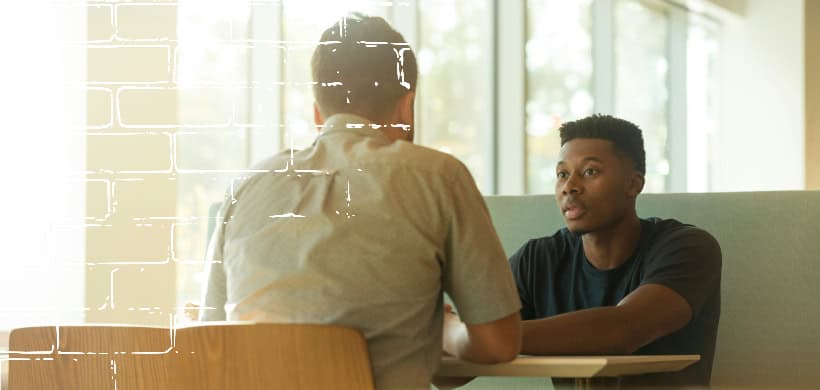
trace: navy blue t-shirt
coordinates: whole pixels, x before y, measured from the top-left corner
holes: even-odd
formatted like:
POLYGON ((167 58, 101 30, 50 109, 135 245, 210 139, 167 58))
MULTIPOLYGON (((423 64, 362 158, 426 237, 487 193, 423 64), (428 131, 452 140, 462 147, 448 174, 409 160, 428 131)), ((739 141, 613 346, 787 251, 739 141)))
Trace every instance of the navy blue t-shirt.
POLYGON ((672 289, 682 296, 691 306, 693 318, 682 329, 658 339, 636 351, 636 355, 683 354, 701 354, 700 361, 679 372, 638 375, 603 380, 602 384, 626 387, 633 385, 669 386, 680 385, 708 385, 710 380, 720 308, 721 252, 717 241, 704 230, 670 219, 649 218, 641 220, 641 235, 635 252, 624 264, 612 270, 597 270, 584 255, 581 237, 565 228, 550 236, 530 240, 509 259, 522 303, 521 315, 523 320, 532 320, 584 309, 616 305, 628 294, 644 284, 659 284, 672 289))

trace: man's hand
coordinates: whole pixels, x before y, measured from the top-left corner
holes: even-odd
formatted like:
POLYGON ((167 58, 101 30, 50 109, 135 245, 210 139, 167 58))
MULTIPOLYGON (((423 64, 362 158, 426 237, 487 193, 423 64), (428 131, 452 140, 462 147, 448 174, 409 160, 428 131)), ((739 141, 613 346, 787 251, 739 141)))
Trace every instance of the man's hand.
POLYGON ((455 324, 461 324, 462 322, 457 313, 453 309, 451 305, 444 303, 444 321, 445 327, 448 326, 448 323, 455 324))
MULTIPOLYGON (((434 386, 440 390, 447 390, 457 388, 465 385, 474 379, 476 377, 434 377, 432 382, 434 386)), ((444 323, 445 333, 448 329, 455 329, 455 327, 463 326, 463 324, 458 315, 453 309, 451 305, 444 303, 444 323)), ((443 347, 443 356, 453 357, 454 355, 447 351, 446 347, 443 347)))
POLYGON ((521 324, 520 315, 517 311, 503 318, 480 324, 464 324, 450 306, 445 304, 444 311, 443 348, 445 352, 457 358, 468 361, 485 364, 491 364, 509 361, 513 359, 521 352, 521 324))
MULTIPOLYGON (((448 334, 448 332, 455 332, 458 327, 464 325, 460 319, 457 314, 453 309, 451 305, 445 303, 444 306, 443 320, 444 322, 444 334, 448 334)), ((443 352, 442 350, 444 356, 455 356, 452 351, 448 351, 446 342, 443 346, 443 352)))

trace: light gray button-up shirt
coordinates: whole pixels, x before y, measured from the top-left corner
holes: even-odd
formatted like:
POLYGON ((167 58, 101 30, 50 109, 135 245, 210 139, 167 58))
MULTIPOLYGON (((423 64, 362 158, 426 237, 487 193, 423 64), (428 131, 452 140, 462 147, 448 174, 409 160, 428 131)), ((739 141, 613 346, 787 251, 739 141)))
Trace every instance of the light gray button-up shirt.
POLYGON ((519 311, 520 303, 507 261, 483 200, 467 168, 452 156, 404 141, 393 142, 362 117, 342 113, 328 118, 326 126, 313 145, 299 152, 284 151, 255 168, 264 171, 237 185, 231 198, 222 206, 208 252, 211 263, 204 301, 203 320, 241 320, 284 323, 327 323, 361 329, 368 343, 377 388, 428 388, 441 356, 443 311, 442 292, 448 292, 465 323, 487 323, 519 311))

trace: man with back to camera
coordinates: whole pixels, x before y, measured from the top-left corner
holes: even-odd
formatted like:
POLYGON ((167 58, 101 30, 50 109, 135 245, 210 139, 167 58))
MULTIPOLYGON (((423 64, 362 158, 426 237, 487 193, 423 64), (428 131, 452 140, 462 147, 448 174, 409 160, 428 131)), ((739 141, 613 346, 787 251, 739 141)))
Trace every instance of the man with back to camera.
MULTIPOLYGON (((523 334, 522 353, 534 355, 599 354, 700 354, 701 361, 679 372, 600 379, 598 385, 618 387, 642 386, 655 387, 682 386, 709 387, 720 308, 721 251, 716 240, 704 230, 670 219, 640 219, 636 212, 636 198, 644 187, 645 153, 640 129, 628 121, 605 115, 595 115, 560 126, 561 148, 556 169, 556 200, 567 226, 551 236, 530 240, 509 259, 522 303, 523 334)), ((568 382, 554 380, 562 386, 568 382)))
POLYGON ((302 151, 285 151, 259 164, 260 171, 236 189, 233 202, 225 201, 218 215, 219 224, 208 247, 210 266, 201 319, 334 324, 360 329, 367 340, 377 389, 429 389, 443 350, 464 360, 487 363, 510 361, 521 351, 520 304, 511 271, 479 190, 465 166, 448 154, 413 144, 413 111, 417 74, 416 58, 404 38, 381 18, 352 13, 326 30, 312 56, 316 124, 323 128, 313 145, 302 151), (444 319, 443 291, 449 294, 465 322, 444 319))

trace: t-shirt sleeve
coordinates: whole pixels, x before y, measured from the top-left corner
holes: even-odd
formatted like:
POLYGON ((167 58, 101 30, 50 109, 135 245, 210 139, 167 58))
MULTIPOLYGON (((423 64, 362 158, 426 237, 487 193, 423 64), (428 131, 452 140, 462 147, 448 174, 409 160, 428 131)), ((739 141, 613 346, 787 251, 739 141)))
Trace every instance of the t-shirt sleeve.
POLYGON ((493 225, 486 205, 469 172, 463 165, 459 163, 451 184, 444 192, 450 195, 445 201, 449 206, 448 232, 445 244, 445 258, 443 264, 443 288, 451 297, 461 318, 465 323, 478 324, 494 321, 510 315, 520 309, 520 302, 512 276, 509 264, 493 225))
POLYGON ((531 295, 532 288, 531 283, 531 279, 534 273, 532 269, 533 265, 533 252, 536 246, 534 240, 531 240, 524 245, 514 254, 510 257, 509 261, 516 286, 521 303, 521 311, 522 320, 530 320, 536 318, 536 312, 533 298, 531 295))
POLYGON ((693 318, 698 317, 707 300, 715 293, 719 293, 722 263, 722 254, 718 243, 715 238, 705 231, 695 227, 688 226, 679 229, 660 240, 649 255, 650 260, 647 265, 646 274, 642 284, 659 284, 672 289, 682 296, 690 305, 692 312, 693 318))

